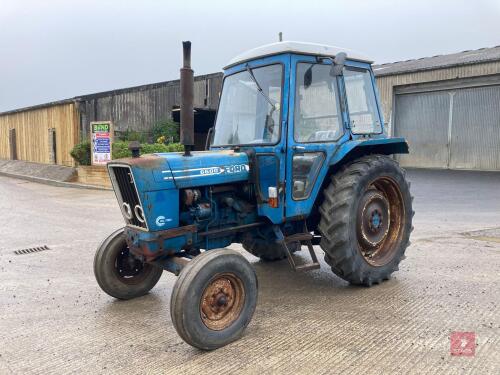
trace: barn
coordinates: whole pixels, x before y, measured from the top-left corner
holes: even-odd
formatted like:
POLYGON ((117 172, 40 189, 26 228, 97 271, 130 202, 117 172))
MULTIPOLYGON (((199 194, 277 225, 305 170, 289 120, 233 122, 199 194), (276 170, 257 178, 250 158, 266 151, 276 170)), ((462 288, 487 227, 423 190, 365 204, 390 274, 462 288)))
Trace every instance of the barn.
POLYGON ((500 171, 500 46, 489 48, 373 66, 383 106, 384 115, 390 134, 407 138, 410 145, 410 155, 400 157, 400 163, 407 167, 500 171))
MULTIPOLYGON (((148 134, 155 123, 169 118, 179 122, 180 90, 180 80, 174 80, 73 97, 69 99, 22 108, 0 113, 0 159, 15 159, 41 163, 74 166, 75 162, 68 153, 80 140, 89 139, 91 121, 112 121, 116 135, 126 131, 135 131, 148 134)), ((204 75, 196 76, 194 80, 194 112, 195 149, 204 149, 207 130, 214 124, 222 81, 222 72, 204 75)))

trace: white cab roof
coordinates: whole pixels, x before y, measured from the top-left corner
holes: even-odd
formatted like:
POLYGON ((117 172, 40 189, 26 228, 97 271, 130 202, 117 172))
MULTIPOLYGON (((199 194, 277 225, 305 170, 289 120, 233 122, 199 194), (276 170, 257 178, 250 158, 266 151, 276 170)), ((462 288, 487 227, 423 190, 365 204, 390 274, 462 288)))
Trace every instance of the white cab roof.
POLYGON ((225 69, 243 62, 257 58, 284 53, 293 53, 309 55, 330 56, 334 56, 340 52, 345 52, 349 59, 371 63, 373 62, 371 59, 355 51, 340 47, 324 45, 320 44, 291 41, 284 41, 265 45, 252 49, 238 55, 231 60, 224 69, 225 69))

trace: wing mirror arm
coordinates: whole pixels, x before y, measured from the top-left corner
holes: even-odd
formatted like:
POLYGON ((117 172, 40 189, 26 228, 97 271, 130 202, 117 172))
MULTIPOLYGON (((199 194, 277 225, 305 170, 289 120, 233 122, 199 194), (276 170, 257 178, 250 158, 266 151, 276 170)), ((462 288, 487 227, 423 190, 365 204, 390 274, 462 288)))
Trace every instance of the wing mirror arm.
POLYGON ((330 73, 331 76, 340 76, 343 74, 343 70, 344 68, 347 55, 345 52, 340 52, 330 61, 332 61, 332 65, 330 73))
MULTIPOLYGON (((330 76, 335 77, 343 75, 343 71, 347 57, 347 54, 344 52, 339 52, 334 58, 330 57, 319 57, 316 59, 318 63, 323 59, 327 59, 332 62, 332 66, 330 72, 330 76)), ((306 71, 304 77, 304 86, 306 89, 311 86, 312 80, 312 69, 314 65, 311 65, 306 71)))

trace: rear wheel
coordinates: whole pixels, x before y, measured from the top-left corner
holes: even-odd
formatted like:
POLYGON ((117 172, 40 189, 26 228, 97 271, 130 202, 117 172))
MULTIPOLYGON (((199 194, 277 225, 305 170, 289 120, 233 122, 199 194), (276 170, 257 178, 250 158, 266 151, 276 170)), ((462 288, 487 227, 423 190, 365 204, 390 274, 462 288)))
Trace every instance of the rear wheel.
POLYGON ((353 284, 370 286, 388 278, 396 270, 409 243, 409 238, 412 228, 412 199, 404 172, 394 160, 386 156, 378 155, 368 155, 347 165, 334 175, 330 184, 324 192, 324 201, 320 208, 321 220, 318 228, 322 236, 320 245, 325 252, 325 260, 331 266, 334 273, 353 284))
POLYGON ((107 238, 102 243, 97 250, 94 260, 94 273, 97 281, 102 290, 111 296, 120 299, 129 299, 141 296, 147 293, 156 285, 162 274, 163 270, 147 263, 142 262, 130 254, 124 235, 124 229, 122 228, 113 233, 107 238))
POLYGON ((174 287, 171 299, 170 309, 173 325, 183 340, 194 347, 205 350, 212 350, 225 345, 239 338, 250 321, 255 310, 257 299, 257 280, 255 272, 249 262, 242 256, 233 250, 225 249, 207 251, 197 256, 183 268, 174 287))

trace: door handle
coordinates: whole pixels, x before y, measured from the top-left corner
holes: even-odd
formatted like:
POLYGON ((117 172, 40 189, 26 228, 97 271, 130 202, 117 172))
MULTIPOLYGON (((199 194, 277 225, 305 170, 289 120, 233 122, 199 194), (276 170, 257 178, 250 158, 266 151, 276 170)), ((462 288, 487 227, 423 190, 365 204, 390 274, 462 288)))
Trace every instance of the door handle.
POLYGON ((293 147, 292 145, 292 149, 295 151, 304 151, 307 149, 303 146, 298 146, 294 145, 293 147))

